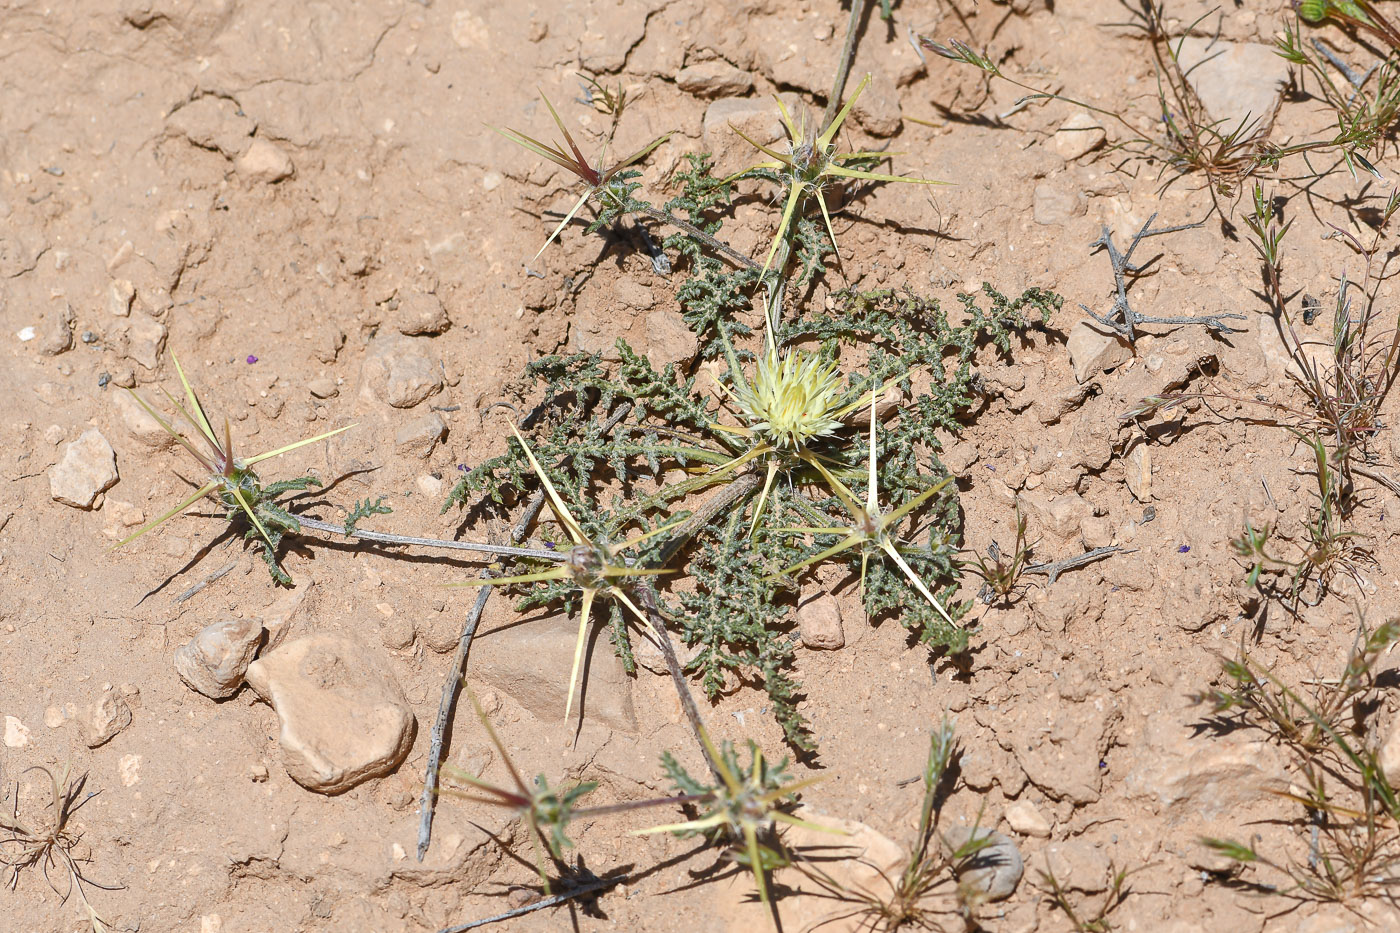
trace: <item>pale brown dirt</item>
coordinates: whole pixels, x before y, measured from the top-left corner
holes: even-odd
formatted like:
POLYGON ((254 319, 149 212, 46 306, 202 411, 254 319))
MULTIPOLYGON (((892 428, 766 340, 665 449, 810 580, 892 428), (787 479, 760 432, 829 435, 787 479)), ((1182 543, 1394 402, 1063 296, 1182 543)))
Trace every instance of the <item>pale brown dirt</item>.
MULTIPOLYGON (((522 4, 137 0, 43 4, 12 0, 0 9, 0 707, 30 731, 0 761, 26 802, 41 800, 30 765, 73 763, 101 793, 80 813, 92 879, 120 888, 91 895, 116 928, 146 931, 423 931, 505 910, 507 886, 532 884, 532 868, 503 856, 480 827, 504 831, 496 813, 445 799, 424 867, 412 859, 426 742, 457 628, 474 592, 438 587, 474 575, 476 564, 435 555, 408 559, 312 537, 286 554, 298 596, 276 589, 253 552, 214 536, 217 520, 185 516, 126 549, 111 551, 124 510, 155 517, 182 493, 189 462, 133 438, 113 401, 122 381, 177 388, 166 356, 153 369, 137 360, 142 330, 160 321, 211 411, 228 412, 236 438, 251 452, 357 421, 351 433, 284 458, 277 475, 377 467, 325 493, 334 506, 384 494, 396 510, 374 528, 451 537, 461 520, 432 488, 504 448, 497 402, 523 402, 509 387, 532 357, 624 336, 646 350, 645 308, 618 303, 617 282, 642 282, 665 309, 673 287, 631 243, 568 232, 526 273, 523 267, 575 190, 566 175, 483 129, 487 121, 548 135, 537 83, 592 146, 607 120, 574 100, 581 67, 633 88, 617 151, 675 130, 645 166, 649 192, 702 140, 705 106, 673 82, 682 65, 719 57, 755 75, 757 97, 780 89, 822 103, 847 19, 835 0, 636 0, 522 4), (215 619, 280 613, 292 605, 292 631, 339 633, 383 653, 419 718, 414 748, 398 773, 331 798, 304 791, 280 766, 275 714, 246 690, 219 704, 189 691, 174 675, 171 652, 215 619), (441 367, 444 390, 413 410, 391 409, 360 390, 368 343, 393 318, 392 298, 433 291, 453 322, 444 335, 419 339, 441 367), (47 471, 86 427, 98 426, 116 449, 120 478, 93 512, 51 502, 47 471), (137 688, 133 723, 107 744, 88 750, 73 719, 107 684, 137 688), (396 451, 395 433, 433 405, 450 433, 426 462, 396 451), (271 141, 291 157, 294 175, 270 184, 234 168, 254 140, 271 141), (74 317, 72 350, 40 352, 67 307, 74 317), (107 294, 117 278, 136 287, 132 317, 113 315, 107 294), (407 650, 384 647, 406 618, 419 634, 407 650), (175 597, 231 561, 235 569, 181 603, 175 597), (309 382, 335 380, 338 395, 314 399, 309 382)), ((1258 656, 1297 676, 1336 673, 1362 611, 1374 623, 1397 611, 1392 493, 1373 487, 1355 521, 1378 565, 1296 619, 1275 607, 1258 633, 1229 543, 1247 513, 1297 530, 1311 502, 1306 453, 1279 430, 1191 415, 1181 436, 1152 446, 1154 522, 1125 487, 1122 455, 1134 435, 1117 417, 1189 356, 1215 355, 1220 377, 1239 393, 1291 399, 1248 242, 1223 236, 1219 221, 1145 246, 1164 258, 1133 296, 1147 313, 1245 312, 1247 332, 1222 340, 1161 327, 1083 403, 1045 424, 1047 406, 1075 385, 1062 341, 1086 305, 1107 307, 1109 264, 1086 249, 1105 224, 1124 238, 1154 211, 1169 225, 1202 218, 1211 200, 1191 179, 1162 192, 1155 166, 1115 172, 1113 154, 1065 163, 1050 137, 1073 110, 1060 104, 1022 109, 998 127, 940 117, 936 103, 983 115, 1007 112, 1020 92, 999 85, 985 101, 975 72, 936 60, 922 69, 903 31, 967 36, 950 8, 924 1, 897 4, 897 27, 869 21, 854 71, 878 70, 884 109, 937 124, 904 123, 891 141, 851 125, 854 142, 896 149, 895 169, 956 187, 878 186, 837 219, 846 276, 830 269, 830 286, 904 285, 945 299, 986 280, 1008 294, 1036 284, 1066 295, 1065 312, 1006 363, 986 360, 1004 395, 969 416, 961 451, 967 545, 1012 541, 1012 495, 1079 492, 1129 553, 1069 574, 1007 609, 984 610, 967 672, 930 658, 897 624, 866 625, 851 584, 842 585, 846 648, 797 655, 821 758, 796 770, 828 777, 804 796, 815 811, 861 822, 902 843, 913 830, 926 731, 947 711, 956 715, 968 785, 949 804, 954 819, 996 822, 1013 800, 1030 801, 1053 825, 1052 839, 1017 838, 1031 867, 1015 896, 982 916, 989 930, 1067 930, 1034 881, 1052 843, 1091 890, 1107 865, 1143 866, 1115 920, 1125 930, 1340 929, 1348 914, 1242 893, 1206 880, 1200 835, 1299 839, 1289 828, 1256 821, 1297 814, 1262 791, 1286 759, 1251 733, 1214 735, 1190 701, 1242 639, 1259 635, 1258 656), (1037 185, 1070 205, 1047 225, 1032 219, 1037 185)), ((576 825, 573 835, 590 870, 638 874, 585 909, 537 913, 500 929, 762 930, 746 877, 678 839, 627 836, 644 818, 576 825)), ((1101 102, 1145 101, 1153 76, 1142 44, 1108 24, 1124 17, 1108 0, 970 10, 975 42, 1008 51, 1007 69, 1101 102)), ((502 689, 488 689, 496 723, 524 770, 598 779, 609 802, 667 791, 657 756, 668 747, 698 765, 668 680, 643 670, 629 686, 637 731, 588 725, 574 749, 561 722, 538 720, 502 689)), ((1359 278, 1359 259, 1322 236, 1361 186, 1342 171, 1291 203, 1290 286, 1330 299, 1341 268, 1359 278)), ((0 897, 0 930, 80 930, 82 919, 31 871, 0 897)), ((761 693, 745 686, 704 709, 717 734, 783 749, 761 693)), ((751 255, 765 249, 777 209, 758 197, 740 204, 726 234, 751 255)), ((1266 42, 1283 20, 1281 3, 1250 3, 1225 15, 1225 37, 1266 42)), ((458 711, 451 760, 479 765, 493 756, 471 714, 458 711)), ((1032 517, 1043 560, 1082 551, 1032 517)), ((516 617, 499 597, 487 610, 481 646, 516 617)), ((1303 111, 1290 131, 1321 132, 1327 116, 1303 111)), ((1375 441, 1383 463, 1394 462, 1388 428, 1375 441)), ((482 523, 464 533, 503 535, 506 526, 482 523)))

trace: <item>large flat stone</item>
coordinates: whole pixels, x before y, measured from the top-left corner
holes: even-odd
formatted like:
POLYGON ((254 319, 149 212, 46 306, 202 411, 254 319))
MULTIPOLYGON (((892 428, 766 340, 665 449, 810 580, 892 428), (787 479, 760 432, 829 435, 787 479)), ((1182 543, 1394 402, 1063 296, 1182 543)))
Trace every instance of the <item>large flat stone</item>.
MULTIPOLYGON (((543 722, 563 722, 578 630, 578 619, 555 616, 523 622, 477 636, 472 647, 471 675, 508 694, 543 722)), ((631 693, 631 681, 614 652, 607 632, 603 629, 609 608, 606 600, 594 603, 594 616, 580 674, 581 702, 576 696, 573 713, 615 729, 635 732, 638 726, 631 693)))
POLYGON ((340 793, 372 777, 386 775, 401 763, 411 747, 416 721, 397 681, 375 656, 348 639, 327 635, 315 635, 289 642, 248 666, 245 680, 259 695, 273 706, 281 723, 280 743, 287 771, 293 779, 309 789, 326 794, 340 793))

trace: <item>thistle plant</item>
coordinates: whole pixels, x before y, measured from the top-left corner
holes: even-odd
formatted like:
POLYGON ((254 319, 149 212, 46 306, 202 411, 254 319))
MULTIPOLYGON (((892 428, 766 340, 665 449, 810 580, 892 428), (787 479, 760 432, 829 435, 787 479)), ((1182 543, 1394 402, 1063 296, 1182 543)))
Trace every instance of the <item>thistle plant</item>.
MULTIPOLYGON (((628 179, 632 174, 623 171, 641 160, 670 137, 670 133, 662 135, 631 155, 614 163, 606 168, 596 168, 590 165, 549 100, 541 92, 541 97, 568 145, 568 152, 558 143, 546 143, 512 129, 488 125, 494 132, 567 170, 585 183, 584 191, 531 260, 537 259, 591 198, 597 197, 615 210, 626 211, 631 200, 628 179)), ((600 161, 607 159, 605 146, 600 161)))
MULTIPOLYGON (((527 378, 543 390, 542 418, 530 437, 530 452, 592 540, 616 540, 618 528, 671 528, 628 554, 638 567, 675 567, 694 584, 656 593, 661 615, 694 653, 685 666, 712 699, 733 688, 736 678, 760 682, 789 742, 798 750, 815 748, 799 704, 803 686, 791 673, 797 643, 786 581, 775 576, 836 542, 819 538, 813 545, 784 527, 832 528, 842 503, 814 463, 861 494, 846 493, 852 505, 869 494, 863 485, 872 451, 867 431, 850 429, 851 414, 871 402, 876 384, 909 392, 910 400, 875 428, 878 505, 865 513, 883 522, 883 531, 825 559, 860 565, 866 551, 864 598, 867 613, 896 619, 932 651, 965 651, 970 634, 940 591, 957 576, 955 539, 959 529, 955 496, 932 494, 896 517, 891 514, 948 479, 936 457, 940 435, 960 431, 959 417, 976 399, 976 353, 986 344, 1010 354, 1013 336, 1031 325, 1030 311, 1050 315, 1062 299, 1034 289, 1012 300, 988 287, 981 296, 962 295, 956 325, 936 302, 901 292, 838 292, 831 312, 818 311, 784 324, 788 341, 814 344, 812 351, 786 348, 765 361, 772 338, 763 336, 757 361, 742 361, 721 318, 716 341, 729 364, 726 417, 715 411, 715 399, 670 365, 660 370, 622 341, 617 342, 618 364, 610 368, 595 354, 545 357, 528 365, 527 378), (929 600, 878 542, 885 536, 934 600, 929 600), (838 361, 852 348, 859 348, 861 369, 845 373, 838 361), (927 514, 918 534, 899 525, 921 506, 927 514), (927 374, 928 389, 912 391, 913 372, 927 374)), ((476 511, 505 507, 539 479, 524 446, 511 442, 503 455, 484 461, 462 476, 446 502, 476 511)), ((558 576, 531 590, 518 609, 577 598, 579 586, 558 576)), ((632 663, 627 625, 634 614, 612 598, 613 642, 626 667, 632 663)), ((835 533, 847 538, 860 522, 853 511, 851 524, 835 533)))
POLYGON ((893 561, 916 589, 943 617, 950 626, 958 627, 951 616, 901 554, 900 544, 894 530, 906 516, 943 490, 951 481, 951 475, 886 513, 879 505, 876 430, 876 412, 880 391, 878 385, 871 394, 870 413, 869 472, 866 504, 862 506, 848 487, 816 457, 810 460, 854 520, 854 525, 846 527, 801 527, 780 529, 785 532, 845 536, 835 544, 778 572, 775 576, 786 576, 847 550, 859 549, 861 560, 861 596, 864 601, 868 562, 872 554, 882 553, 893 561))
POLYGON ((546 492, 551 508, 573 542, 573 546, 564 562, 548 570, 511 576, 491 577, 449 585, 457 586, 505 585, 546 581, 567 581, 579 590, 582 596, 581 615, 566 703, 565 720, 569 718, 586 640, 592 604, 600 593, 615 599, 633 613, 645 630, 648 625, 646 617, 621 588, 612 581, 618 578, 664 574, 665 569, 633 567, 618 559, 617 554, 669 529, 667 525, 633 538, 615 547, 589 539, 520 433, 511 424, 511 430, 546 492))
POLYGON ((578 812, 577 802, 598 787, 596 782, 583 782, 561 790, 551 789, 543 775, 536 776, 533 787, 526 784, 472 691, 468 688, 467 693, 476 715, 501 757, 513 783, 513 789, 498 787, 460 769, 445 765, 442 769, 446 776, 469 785, 471 791, 443 788, 442 792, 456 797, 503 808, 511 812, 527 826, 535 854, 536 868, 546 893, 551 892, 543 851, 538 844, 541 839, 554 859, 562 859, 564 850, 574 845, 567 835, 568 824, 578 812))
POLYGON ((797 122, 780 98, 776 98, 788 138, 786 151, 772 149, 754 140, 732 125, 735 132, 771 159, 751 166, 728 179, 763 170, 774 172, 787 190, 784 209, 778 228, 763 265, 763 273, 768 272, 780 244, 790 232, 794 219, 802 216, 802 206, 809 199, 816 200, 833 247, 838 248, 825 195, 831 188, 852 179, 920 184, 947 184, 943 182, 898 175, 875 173, 859 166, 868 165, 885 157, 886 153, 871 151, 837 152, 834 142, 836 135, 859 97, 872 79, 868 74, 825 128, 810 127, 805 111, 797 122))
POLYGON ((803 462, 816 467, 819 462, 807 445, 830 437, 845 424, 842 419, 861 405, 863 398, 847 401, 851 393, 843 389, 836 361, 796 349, 779 353, 769 327, 766 352, 757 360, 752 380, 744 379, 732 347, 725 341, 734 387, 728 392, 747 425, 736 427, 713 424, 715 430, 744 437, 752 443, 746 452, 713 471, 718 477, 759 458, 767 458, 766 478, 752 517, 751 533, 756 530, 775 477, 783 466, 803 462))
POLYGON ((789 780, 786 758, 775 765, 767 762, 759 745, 749 741, 750 765, 744 769, 732 744, 726 741, 719 750, 703 728, 699 734, 708 760, 721 779, 719 786, 706 785, 692 777, 668 752, 663 754, 663 764, 679 791, 690 800, 701 802, 707 811, 693 820, 634 831, 638 835, 670 832, 682 838, 701 835, 711 840, 735 847, 734 860, 750 869, 762 904, 769 905, 767 874, 790 860, 775 832, 776 823, 792 825, 812 830, 839 834, 839 831, 795 817, 782 809, 799 791, 821 780, 821 776, 795 781, 789 780))
POLYGON ((801 451, 812 441, 827 438, 844 425, 840 417, 852 408, 842 404, 844 394, 836 361, 822 359, 820 355, 794 350, 782 355, 771 348, 757 360, 753 381, 739 381, 730 393, 748 423, 748 436, 757 438, 775 450, 801 451))
POLYGON ((297 518, 277 504, 276 500, 287 492, 321 485, 320 481, 312 475, 265 484, 252 468, 259 463, 339 434, 355 426, 349 425, 263 453, 242 459, 235 454, 227 418, 220 433, 216 433, 173 351, 171 357, 184 390, 187 406, 162 389, 167 398, 194 432, 194 438, 177 429, 139 395, 128 390, 132 396, 169 435, 196 460, 208 478, 186 499, 114 546, 119 548, 142 536, 185 510, 206 496, 212 497, 225 512, 227 520, 232 521, 241 514, 251 523, 244 536, 249 540, 260 540, 263 556, 272 577, 279 584, 290 586, 293 581, 278 564, 276 552, 284 534, 301 532, 300 524, 297 518))
POLYGON ((470 790, 443 787, 441 792, 451 796, 505 809, 527 826, 534 850, 536 867, 546 894, 552 893, 545 863, 546 852, 556 861, 562 861, 566 850, 574 846, 567 829, 574 819, 613 815, 646 808, 690 804, 699 798, 689 795, 655 798, 591 807, 579 807, 579 802, 598 787, 597 781, 586 781, 559 788, 551 788, 544 775, 537 775, 530 785, 526 783, 473 692, 466 689, 475 714, 501 758, 511 778, 512 788, 499 787, 453 766, 442 765, 443 776, 468 785, 470 790))

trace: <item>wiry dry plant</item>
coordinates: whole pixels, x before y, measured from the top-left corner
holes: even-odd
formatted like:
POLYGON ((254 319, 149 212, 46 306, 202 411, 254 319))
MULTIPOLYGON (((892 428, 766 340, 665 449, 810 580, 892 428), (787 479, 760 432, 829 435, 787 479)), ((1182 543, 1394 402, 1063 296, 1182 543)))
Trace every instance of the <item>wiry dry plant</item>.
POLYGON ((56 776, 48 767, 34 766, 25 772, 41 772, 47 779, 51 800, 46 808, 47 819, 35 822, 20 818, 18 784, 15 789, 9 813, 0 812, 0 831, 6 835, 0 839, 0 865, 8 870, 9 878, 0 880, 12 889, 16 888, 21 872, 29 868, 37 867, 52 890, 64 901, 75 893, 94 933, 110 933, 113 929, 88 900, 85 885, 109 891, 117 888, 97 883, 83 874, 78 864, 91 860, 90 851, 82 841, 82 833, 72 826, 72 817, 96 792, 82 797, 87 778, 86 773, 73 779, 69 766, 56 776))

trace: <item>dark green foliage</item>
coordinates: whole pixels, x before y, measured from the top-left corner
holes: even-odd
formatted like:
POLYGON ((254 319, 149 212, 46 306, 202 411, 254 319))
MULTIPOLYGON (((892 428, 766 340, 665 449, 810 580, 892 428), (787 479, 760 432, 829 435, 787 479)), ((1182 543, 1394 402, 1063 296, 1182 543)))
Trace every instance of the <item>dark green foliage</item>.
POLYGON ((618 379, 626 385, 626 393, 636 406, 641 417, 649 413, 659 416, 672 428, 688 428, 694 431, 708 431, 712 419, 706 403, 693 394, 693 379, 678 380, 673 364, 667 364, 662 373, 657 372, 646 357, 638 355, 625 341, 619 340, 617 346, 621 359, 618 379))
MULTIPOLYGON (((750 329, 736 320, 733 315, 750 307, 752 286, 758 281, 757 271, 748 268, 736 269, 706 251, 698 240, 682 231, 667 237, 663 245, 675 251, 690 273, 677 289, 677 298, 684 321, 697 336, 701 359, 713 358, 720 350, 720 325, 724 326, 730 334, 747 335, 750 329)), ((707 153, 686 155, 689 165, 672 176, 672 183, 681 187, 681 193, 666 203, 666 210, 685 219, 705 233, 715 237, 723 224, 718 212, 728 209, 731 193, 729 183, 711 175, 712 159, 707 153)))
POLYGON ((385 497, 378 497, 372 502, 367 498, 357 502, 353 508, 347 515, 343 524, 345 536, 354 535, 359 521, 376 514, 390 514, 394 510, 390 507, 382 505, 385 497))
MULTIPOLYGON (((261 555, 275 584, 291 587, 293 580, 280 566, 277 559, 277 551, 285 534, 301 532, 301 525, 295 516, 277 504, 276 499, 287 492, 304 490, 322 485, 319 479, 311 475, 261 485, 256 475, 251 470, 243 469, 239 489, 268 534, 267 541, 250 521, 244 529, 244 538, 259 545, 261 555)), ((226 489, 218 492, 220 502, 226 511, 225 517, 232 523, 246 514, 231 492, 226 489)))
POLYGON ((794 231, 794 252, 797 258, 798 270, 792 279, 792 284, 800 288, 807 286, 819 271, 823 269, 826 256, 835 253, 835 248, 821 224, 809 217, 804 217, 797 220, 794 231))
MULTIPOLYGON (((722 323, 732 334, 742 336, 751 333, 751 329, 734 318, 735 313, 750 308, 750 289, 759 277, 752 269, 731 270, 724 263, 705 255, 694 268, 694 273, 679 286, 676 295, 684 321, 697 336, 699 343, 699 354, 702 359, 714 358, 721 350, 719 328, 722 323)), ((667 239, 668 246, 677 237, 667 239)))
POLYGON ((635 193, 642 185, 634 180, 642 174, 639 170, 629 169, 618 173, 595 193, 595 202, 598 206, 598 212, 595 218, 586 229, 586 233, 593 233, 604 227, 617 223, 624 217, 649 205, 635 197, 635 193))
MULTIPOLYGON (((954 656, 967 651, 970 632, 965 628, 949 626, 943 618, 909 583, 894 565, 873 557, 868 565, 864 603, 865 611, 873 620, 894 612, 903 626, 916 635, 920 643, 954 656)), ((950 549, 945 547, 936 552, 906 551, 902 555, 923 578, 947 580, 956 578, 950 549)), ((967 612, 967 604, 948 604, 944 606, 956 622, 967 612)), ((852 559, 853 569, 858 569, 858 559, 852 559)))
MULTIPOLYGON (((864 496, 871 453, 866 399, 874 388, 912 393, 914 371, 931 375, 931 385, 875 428, 880 508, 892 512, 949 478, 936 456, 941 432, 955 433, 978 397, 974 361, 980 350, 1011 354, 1013 339, 1061 307, 1060 296, 1034 288, 1012 299, 985 285, 981 295, 959 295, 961 323, 953 324, 937 302, 906 291, 837 292, 828 312, 807 311, 776 323, 778 348, 816 341, 820 359, 846 372, 837 396, 826 395, 831 424, 795 446, 770 444, 752 399, 754 340, 740 316, 753 320, 757 293, 797 304, 833 249, 823 224, 813 217, 797 216, 787 236, 793 261, 780 263, 760 288, 759 269, 717 239, 730 205, 731 183, 713 175, 710 156, 692 153, 671 180, 678 193, 659 211, 637 198, 634 172, 619 172, 594 199, 600 210, 591 230, 631 213, 666 221, 679 230, 664 241, 683 277, 675 291, 682 315, 696 337, 699 360, 725 356, 730 371, 721 378, 735 397, 697 395, 694 378, 670 365, 660 369, 619 339, 615 366, 589 354, 548 356, 529 364, 519 387, 523 399, 541 386, 544 396, 521 426, 533 451, 590 539, 611 546, 701 510, 705 495, 724 499, 723 506, 620 556, 638 566, 684 572, 684 577, 659 577, 661 608, 686 644, 700 649, 687 665, 711 699, 745 680, 761 684, 790 744, 806 751, 814 748, 807 722, 797 708, 803 688, 792 675, 796 641, 792 618, 794 581, 779 574, 838 542, 829 534, 797 534, 783 529, 836 527, 850 516, 813 462, 820 461, 858 496, 864 496), (664 585, 673 578, 685 581, 672 592, 664 585), (756 519, 760 488, 767 498, 756 519)), ((968 649, 968 631, 944 618, 884 550, 866 543, 832 555, 858 576, 866 556, 865 609, 876 620, 893 615, 930 649, 957 654, 968 649)), ((955 579, 959 516, 956 495, 949 489, 923 504, 903 525, 926 529, 918 542, 886 537, 954 621, 968 608, 946 603, 955 579)), ((512 439, 504 453, 480 464, 457 481, 443 507, 507 507, 537 486, 523 448, 512 439)), ((522 611, 548 605, 578 611, 579 589, 564 580, 531 583, 517 606, 522 611)), ((632 664, 626 617, 610 599, 612 641, 630 671, 632 664)), ((766 168, 740 176, 783 181, 766 168)))
MULTIPOLYGON (((681 193, 667 202, 665 206, 666 210, 679 215, 683 210, 687 220, 705 232, 713 235, 719 231, 720 221, 709 216, 714 212, 728 208, 731 196, 731 182, 714 177, 711 173, 714 158, 708 153, 688 153, 684 156, 689 166, 679 170, 672 176, 671 184, 681 186, 681 193)), ((677 248, 690 258, 699 253, 699 249, 677 248)))
MULTIPOLYGON (((788 740, 798 749, 814 750, 806 719, 795 708, 800 687, 786 671, 793 661, 795 643, 787 600, 780 602, 782 581, 765 579, 766 575, 805 558, 809 552, 794 543, 794 536, 761 533, 750 540, 744 510, 735 510, 717 533, 705 539, 688 569, 696 584, 695 589, 678 595, 684 611, 678 618, 684 643, 701 649, 687 665, 687 671, 699 673, 704 690, 712 699, 730 685, 731 676, 754 676, 761 681, 788 740)), ((770 500, 768 516, 778 526, 803 519, 791 511, 789 492, 778 487, 770 500)))

